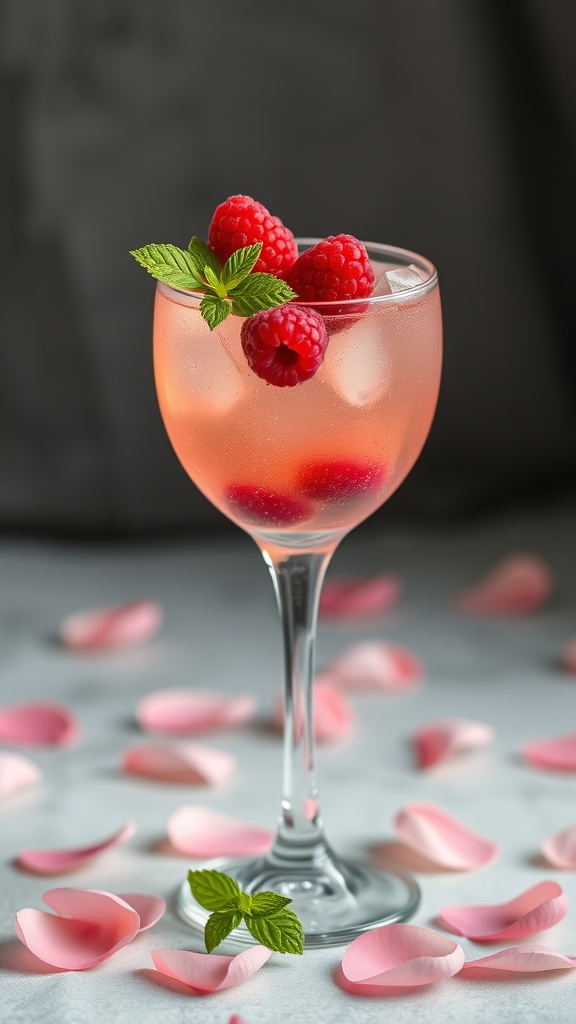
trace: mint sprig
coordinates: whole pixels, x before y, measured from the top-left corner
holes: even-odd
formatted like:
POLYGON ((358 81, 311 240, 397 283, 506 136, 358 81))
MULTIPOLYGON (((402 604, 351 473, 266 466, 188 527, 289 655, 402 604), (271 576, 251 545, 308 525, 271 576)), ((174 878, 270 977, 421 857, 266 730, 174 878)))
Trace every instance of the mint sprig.
POLYGON ((193 236, 186 251, 171 244, 151 244, 130 252, 137 262, 155 278, 175 287, 204 293, 199 308, 211 331, 231 313, 241 316, 249 316, 256 312, 274 307, 296 298, 296 293, 283 281, 271 274, 253 271, 261 253, 262 243, 253 244, 235 251, 223 265, 214 251, 197 237, 193 236))
POLYGON ((201 906, 212 912, 206 924, 204 936, 207 953, 212 952, 242 920, 253 937, 261 944, 280 953, 302 954, 304 945, 304 935, 302 926, 296 914, 286 907, 292 900, 271 891, 258 892, 251 895, 241 890, 235 880, 220 872, 209 869, 189 870, 187 875, 192 895, 201 906))

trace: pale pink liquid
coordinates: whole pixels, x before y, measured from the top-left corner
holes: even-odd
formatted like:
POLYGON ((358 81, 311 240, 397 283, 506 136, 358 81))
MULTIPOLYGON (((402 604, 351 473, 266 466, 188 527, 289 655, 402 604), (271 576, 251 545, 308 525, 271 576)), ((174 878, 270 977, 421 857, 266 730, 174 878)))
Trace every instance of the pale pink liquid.
POLYGON ((154 323, 155 372, 161 413, 174 449, 190 477, 214 505, 248 531, 278 536, 299 533, 344 534, 380 506, 401 483, 418 457, 430 427, 438 395, 441 364, 441 314, 438 287, 433 283, 413 291, 371 300, 364 312, 338 321, 345 328, 331 334, 323 364, 312 379, 294 387, 282 388, 267 384, 250 370, 239 343, 242 318, 231 316, 212 332, 198 313, 199 297, 158 285, 154 323), (229 494, 236 488, 253 487, 301 501, 306 511, 296 522, 254 521, 254 516, 229 501, 229 494), (303 482, 314 478, 315 468, 343 464, 359 467, 360 484, 311 498, 303 482))

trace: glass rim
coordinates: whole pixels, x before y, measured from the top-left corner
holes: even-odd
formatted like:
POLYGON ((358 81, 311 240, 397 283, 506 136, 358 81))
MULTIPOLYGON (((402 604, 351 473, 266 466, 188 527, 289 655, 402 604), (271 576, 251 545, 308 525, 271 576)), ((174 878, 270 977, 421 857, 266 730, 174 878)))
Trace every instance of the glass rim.
MULTIPOLYGON (((372 242, 363 242, 370 258, 379 262, 397 262, 399 267, 408 267, 412 265, 425 272, 427 276, 419 283, 402 288, 401 291, 356 298, 318 301, 309 301, 301 299, 290 300, 295 304, 316 309, 320 312, 325 308, 327 315, 343 316, 348 312, 353 313, 361 302, 363 308, 386 304, 397 305, 415 298, 420 300, 438 284, 438 274, 435 266, 431 261, 412 250, 388 244, 372 242), (329 313, 337 305, 338 313, 329 313)), ((156 288, 167 295, 174 294, 176 302, 178 296, 201 301, 204 296, 203 292, 186 289, 158 280, 156 288)), ((309 237, 295 238, 300 253, 314 246, 324 239, 309 237)))

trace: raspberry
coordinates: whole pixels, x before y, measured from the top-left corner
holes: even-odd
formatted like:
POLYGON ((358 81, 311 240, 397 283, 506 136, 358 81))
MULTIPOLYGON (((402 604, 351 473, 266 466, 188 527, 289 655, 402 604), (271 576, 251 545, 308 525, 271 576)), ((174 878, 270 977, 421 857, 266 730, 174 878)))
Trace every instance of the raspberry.
POLYGON ((287 304, 260 312, 246 319, 241 327, 241 344, 249 365, 255 374, 277 387, 292 387, 312 377, 321 365, 328 340, 326 328, 322 316, 313 310, 304 308, 292 303, 287 304))
POLYGON ((238 483, 229 485, 226 490, 225 497, 233 513, 241 520, 253 525, 276 527, 293 525, 310 517, 312 509, 306 502, 282 493, 259 486, 247 484, 238 483))
POLYGON ((301 467, 297 479, 298 489, 307 499, 325 501, 346 501, 360 497, 369 492, 379 489, 385 484, 388 475, 385 465, 372 461, 328 460, 308 463, 301 467))
POLYGON ((208 235, 208 243, 223 263, 235 251, 251 244, 262 242, 262 250, 254 270, 284 277, 297 258, 297 246, 292 232, 283 225, 279 218, 272 216, 265 207, 248 196, 236 195, 229 198, 217 207, 210 225, 208 235))
MULTIPOLYGON (((337 303, 342 300, 349 300, 365 298, 371 294, 374 284, 374 274, 364 245, 351 235, 342 234, 329 237, 302 253, 290 269, 286 276, 286 281, 295 292, 300 300, 311 303, 318 302, 337 303)), ((363 304, 358 304, 357 309, 338 305, 334 309, 322 308, 322 312, 327 315, 336 315, 348 312, 362 312, 363 304)))

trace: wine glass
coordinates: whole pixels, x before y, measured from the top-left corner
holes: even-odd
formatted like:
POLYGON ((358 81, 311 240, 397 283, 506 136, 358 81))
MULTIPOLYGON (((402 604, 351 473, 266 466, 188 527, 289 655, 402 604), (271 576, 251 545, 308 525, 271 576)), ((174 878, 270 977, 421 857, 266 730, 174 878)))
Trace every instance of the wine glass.
MULTIPOLYGON (((257 859, 219 859, 207 865, 232 875, 247 892, 269 889, 290 897, 303 926, 306 946, 334 945, 350 941, 366 929, 411 917, 419 902, 419 889, 412 878, 393 866, 385 870, 341 861, 326 841, 321 819, 314 771, 313 686, 315 630, 321 585, 329 560, 343 536, 383 504, 407 475, 419 455, 433 419, 440 382, 442 338, 440 297, 435 267, 419 255, 396 247, 365 243, 375 274, 375 291, 368 299, 312 304, 324 316, 329 338, 323 362, 312 378, 291 388, 270 385, 251 370, 241 348, 242 317, 231 315, 211 333, 198 308, 202 296, 158 281, 154 319, 154 356, 157 391, 164 424, 180 462, 207 499, 254 538, 271 573, 282 622, 285 662, 284 763, 280 821, 271 851, 257 859)), ((180 892, 179 911, 192 924, 203 927, 209 914, 195 902, 186 882, 180 892)), ((229 937, 238 944, 253 940, 241 927, 229 937)), ((317 243, 313 238, 300 241, 299 252, 317 243)))

